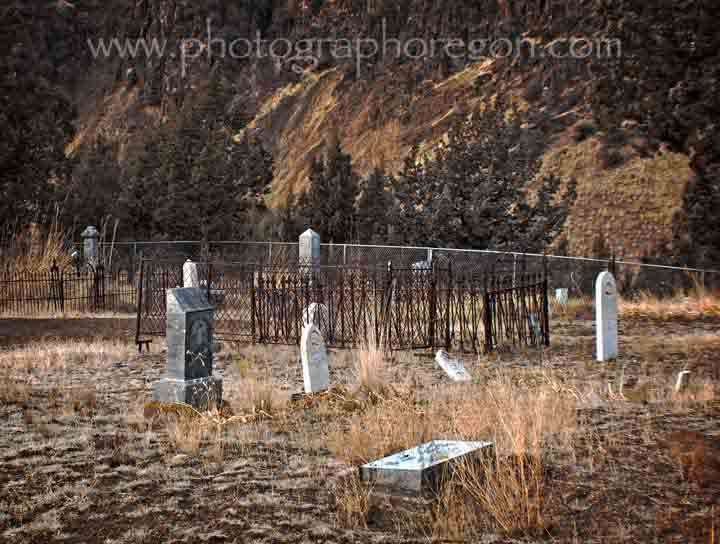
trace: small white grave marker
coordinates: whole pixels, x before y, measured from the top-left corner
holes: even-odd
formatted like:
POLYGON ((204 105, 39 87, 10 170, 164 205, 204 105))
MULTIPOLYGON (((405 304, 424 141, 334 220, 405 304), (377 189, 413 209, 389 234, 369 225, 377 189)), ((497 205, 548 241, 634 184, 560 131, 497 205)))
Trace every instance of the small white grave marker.
POLYGON ((320 330, 315 324, 308 324, 303 329, 300 348, 303 371, 305 393, 310 394, 320 392, 329 389, 329 375, 328 356, 324 340, 320 330))
POLYGON ((457 382, 467 382, 472 380, 472 376, 467 371, 464 366, 462 361, 457 359, 452 359, 447 352, 441 350, 437 352, 435 360, 451 379, 457 382))
POLYGON ((556 296, 556 301, 559 305, 564 306, 568 305, 569 295, 569 290, 566 288, 557 288, 555 298, 556 296))
POLYGON ((596 280, 596 338, 597 360, 603 362, 618 358, 618 327, 617 320, 618 310, 616 282, 611 272, 602 272, 596 280))
POLYGON ((200 288, 200 284, 198 272, 197 264, 189 259, 183 264, 183 288, 200 288))

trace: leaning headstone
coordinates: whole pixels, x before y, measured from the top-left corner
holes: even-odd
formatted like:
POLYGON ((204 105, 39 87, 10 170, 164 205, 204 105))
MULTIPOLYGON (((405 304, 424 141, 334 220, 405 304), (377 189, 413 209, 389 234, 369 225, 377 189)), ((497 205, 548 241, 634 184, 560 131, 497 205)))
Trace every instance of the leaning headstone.
POLYGON ((167 375, 154 385, 153 398, 163 402, 173 402, 189 404, 198 409, 203 409, 214 403, 219 406, 222 400, 222 380, 212 375, 213 367, 213 307, 208 303, 204 290, 195 288, 167 289, 167 328, 166 332, 167 350, 167 375))
POLYGON ((306 267, 306 270, 312 274, 319 273, 321 261, 321 243, 319 234, 310 228, 300 235, 299 240, 299 259, 301 267, 306 267))
POLYGON ((360 467, 361 477, 364 481, 373 482, 376 486, 418 493, 425 491, 436 491, 441 483, 451 470, 460 462, 492 453, 493 444, 489 442, 471 442, 444 440, 435 440, 364 465, 360 467))
POLYGON ((614 276, 609 272, 602 272, 597 278, 595 287, 596 295, 596 338, 597 360, 603 362, 618 358, 618 326, 617 319, 618 311, 617 290, 614 276))
POLYGON ((678 394, 682 393, 687 390, 689 384, 689 380, 691 371, 685 370, 678 373, 677 379, 675 387, 675 393, 678 394))
POLYGON ((312 394, 327 390, 329 387, 329 370, 328 357, 324 339, 320 330, 315 324, 308 324, 303 329, 300 348, 304 382, 304 389, 306 394, 312 394))
POLYGON ((99 262, 98 253, 98 242, 99 234, 95 226, 89 226, 82 232, 81 236, 83 239, 83 256, 85 261, 96 268, 99 262))
POLYGON ((327 306, 323 304, 311 303, 303 313, 303 325, 306 326, 313 323, 319 327, 328 325, 329 314, 327 306))
POLYGON ((465 368, 462 361, 457 359, 452 359, 447 352, 441 350, 437 352, 435 360, 438 364, 454 382, 467 382, 472 381, 472 377, 465 368))
POLYGON ((568 304, 569 296, 569 290, 566 288, 557 288, 555 296, 557 303, 562 306, 566 306, 568 304))
POLYGON ((198 272, 198 268, 197 263, 195 263, 189 259, 183 264, 183 288, 200 288, 200 282, 198 272))

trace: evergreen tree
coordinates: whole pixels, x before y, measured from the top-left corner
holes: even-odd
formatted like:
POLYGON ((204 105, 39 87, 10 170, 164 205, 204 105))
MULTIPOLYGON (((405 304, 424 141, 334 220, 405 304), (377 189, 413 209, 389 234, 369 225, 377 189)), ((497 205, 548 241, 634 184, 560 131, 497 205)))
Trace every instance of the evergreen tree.
POLYGON ((376 168, 364 181, 357 204, 357 226, 358 238, 361 243, 378 243, 386 240, 388 233, 388 226, 393 218, 391 212, 393 205, 392 198, 386 188, 391 186, 391 181, 382 170, 376 168))
POLYGON ((325 162, 318 159, 312 161, 310 175, 310 186, 307 192, 301 196, 299 203, 301 218, 307 221, 307 225, 317 231, 325 241, 336 243, 351 241, 356 230, 354 223, 355 201, 357 197, 359 179, 352 169, 351 156, 342 152, 339 141, 328 144, 325 162))
POLYGON ((22 222, 43 221, 45 212, 52 208, 56 188, 62 185, 69 174, 71 164, 63 153, 73 131, 72 122, 74 111, 67 98, 59 92, 36 70, 28 70, 28 63, 31 67, 32 44, 28 40, 32 35, 27 17, 20 12, 20 8, 13 5, 4 9, 0 22, 0 48, 4 52, 0 57, 0 123, 3 128, 3 137, 0 143, 0 228, 15 224, 18 217, 22 222))
POLYGON ((77 165, 72 174, 72 180, 68 187, 64 207, 64 213, 66 217, 66 224, 76 223, 82 225, 99 225, 104 217, 114 215, 121 190, 121 171, 116 159, 116 153, 113 145, 101 137, 88 148, 80 158, 77 165))

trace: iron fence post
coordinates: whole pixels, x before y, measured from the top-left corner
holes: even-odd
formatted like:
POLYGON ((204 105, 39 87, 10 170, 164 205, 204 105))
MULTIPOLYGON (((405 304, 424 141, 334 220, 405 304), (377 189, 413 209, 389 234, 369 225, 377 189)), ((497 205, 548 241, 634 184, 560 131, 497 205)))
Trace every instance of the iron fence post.
POLYGON ((489 291, 487 274, 484 277, 484 294, 483 317, 483 321, 485 332, 485 337, 484 348, 486 354, 492 352, 493 348, 492 314, 492 297, 489 291))
POLYGON ((256 297, 256 291, 259 285, 259 272, 256 264, 253 268, 252 277, 252 281, 250 285, 251 297, 251 327, 252 343, 255 344, 256 342, 256 314, 257 310, 256 297), (257 277, 257 283, 255 282, 257 277))
POLYGON ((434 350, 435 346, 435 331, 437 307, 437 269, 435 262, 431 262, 431 282, 429 326, 429 341, 430 345, 434 350))
POLYGON ((392 349, 392 324, 393 326, 392 308, 394 296, 393 289, 393 270, 392 261, 388 261, 388 285, 386 306, 383 313, 385 317, 385 327, 386 347, 388 350, 392 349))
POLYGON ((450 352, 451 346, 451 331, 452 309, 452 293, 454 288, 453 279, 452 261, 448 261, 448 280, 446 288, 446 317, 445 344, 446 350, 450 352))
POLYGON ((137 291, 137 299, 136 322, 136 344, 140 353, 142 350, 142 345, 140 342, 141 325, 142 317, 143 295, 144 271, 144 263, 141 255, 140 260, 140 267, 137 291))
POLYGON ((543 280, 542 284, 543 294, 543 306, 544 336, 544 343, 545 347, 550 347, 550 326, 549 305, 548 288, 549 290, 548 271, 548 260, 546 254, 543 257, 543 280))

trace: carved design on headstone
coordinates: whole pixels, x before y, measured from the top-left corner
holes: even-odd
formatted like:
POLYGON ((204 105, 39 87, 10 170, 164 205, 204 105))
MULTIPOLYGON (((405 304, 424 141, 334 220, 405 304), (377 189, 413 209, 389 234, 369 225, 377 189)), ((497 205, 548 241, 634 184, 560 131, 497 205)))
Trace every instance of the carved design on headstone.
POLYGON ((222 380, 213 376, 213 308, 208 302, 204 290, 196 288, 167 289, 167 329, 166 333, 167 349, 167 375, 155 385, 153 395, 156 400, 167 402, 178 402, 190 404, 201 409, 212 402, 220 404, 222 397, 222 380))
POLYGON ((300 348, 304 382, 304 389, 307 394, 316 393, 329 389, 329 372, 328 357, 325 342, 320 330, 315 324, 310 324, 303 328, 300 348))
POLYGON ((603 362, 618 358, 618 325, 617 320, 618 312, 617 289, 614 277, 610 272, 603 272, 597 277, 595 286, 596 324, 596 340, 597 360, 603 362))

